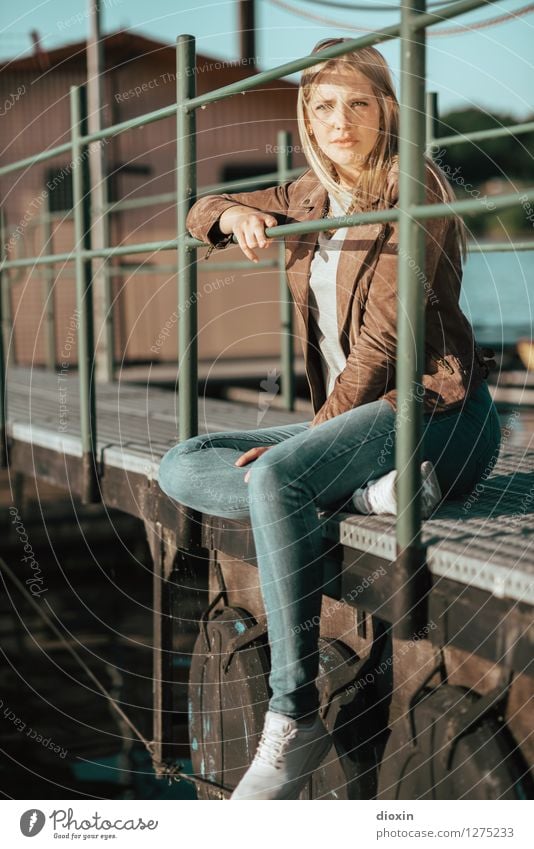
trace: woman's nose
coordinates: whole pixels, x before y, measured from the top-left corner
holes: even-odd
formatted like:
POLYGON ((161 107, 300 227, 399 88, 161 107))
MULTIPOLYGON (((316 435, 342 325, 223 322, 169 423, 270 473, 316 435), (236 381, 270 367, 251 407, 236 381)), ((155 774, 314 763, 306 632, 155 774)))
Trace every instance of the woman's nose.
POLYGON ((332 118, 335 128, 340 129, 350 126, 354 121, 354 116, 350 106, 344 104, 340 104, 332 111, 332 118))

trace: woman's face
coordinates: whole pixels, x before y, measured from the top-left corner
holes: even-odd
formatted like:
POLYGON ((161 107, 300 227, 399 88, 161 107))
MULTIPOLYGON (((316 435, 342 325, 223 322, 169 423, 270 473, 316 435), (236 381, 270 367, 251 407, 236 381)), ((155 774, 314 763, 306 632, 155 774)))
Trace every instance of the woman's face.
POLYGON ((378 103, 370 82, 363 74, 357 71, 346 71, 342 73, 326 73, 320 76, 308 104, 308 123, 316 142, 321 150, 334 164, 342 182, 350 185, 359 175, 366 158, 375 145, 379 134, 380 114, 378 103))

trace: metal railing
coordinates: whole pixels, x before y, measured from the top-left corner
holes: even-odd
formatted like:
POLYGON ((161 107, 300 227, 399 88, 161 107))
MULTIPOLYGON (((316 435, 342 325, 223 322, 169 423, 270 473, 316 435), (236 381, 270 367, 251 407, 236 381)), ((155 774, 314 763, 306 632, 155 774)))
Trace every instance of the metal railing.
MULTIPOLYGON (((195 90, 195 37, 182 34, 177 40, 177 82, 176 103, 88 135, 84 87, 71 87, 71 141, 0 169, 0 177, 70 151, 73 161, 75 247, 71 252, 1 262, 0 271, 66 262, 75 262, 77 303, 79 314, 79 363, 84 500, 98 499, 98 471, 96 461, 96 422, 93 368, 94 340, 91 300, 92 260, 166 250, 177 251, 179 360, 179 435, 181 440, 197 434, 198 420, 197 368, 196 249, 204 244, 188 235, 185 225, 187 212, 197 196, 196 179, 196 109, 317 64, 317 54, 300 58, 197 97, 195 90), (88 144, 173 116, 177 123, 177 234, 175 239, 92 250, 89 239, 88 182, 88 144)), ((267 228, 266 236, 281 240, 279 261, 282 265, 283 238, 287 236, 374 222, 399 221, 398 302, 397 322, 399 358, 396 367, 398 401, 396 453, 398 474, 397 559, 395 597, 398 603, 397 622, 406 624, 405 634, 411 634, 419 619, 414 613, 422 591, 418 576, 424 576, 425 553, 421 542, 420 469, 422 439, 422 411, 412 390, 420 382, 424 331, 423 289, 416 270, 424 266, 425 234, 420 222, 430 218, 448 217, 480 209, 476 198, 447 204, 424 205, 424 150, 432 142, 432 116, 425 107, 425 28, 488 4, 488 0, 461 0, 435 12, 426 12, 425 0, 407 0, 402 4, 400 24, 322 50, 321 59, 333 58, 358 49, 400 37, 401 51, 400 131, 399 152, 401 167, 398 208, 267 228)), ((531 123, 440 139, 442 146, 533 129, 531 123)), ((0 394, 2 459, 6 462, 6 403, 3 341, 0 333, 0 394)), ((494 211, 534 200, 534 188, 518 193, 491 195, 494 211)), ((286 333, 282 359, 291 371, 291 332, 286 333)), ((291 175, 290 161, 279 159, 277 177, 291 175)), ((284 318, 286 332, 290 325, 289 311, 284 318)), ((289 300, 281 277, 283 301, 289 300)), ((284 389, 290 395, 292 385, 288 382, 284 389)))

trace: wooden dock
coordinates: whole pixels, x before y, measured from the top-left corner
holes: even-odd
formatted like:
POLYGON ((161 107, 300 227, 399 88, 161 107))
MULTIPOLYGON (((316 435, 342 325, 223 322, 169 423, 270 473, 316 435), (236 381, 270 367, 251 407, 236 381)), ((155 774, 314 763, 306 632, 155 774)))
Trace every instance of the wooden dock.
MULTIPOLYGON (((426 618, 435 626, 395 666, 396 685, 390 715, 393 742, 397 725, 405 730, 406 706, 431 673, 438 656, 446 663, 449 685, 471 689, 483 699, 490 696, 508 675, 507 708, 502 709, 520 752, 521 763, 534 763, 534 753, 528 704, 532 697, 532 609, 534 605, 534 451, 529 434, 516 424, 504 442, 498 463, 469 504, 467 499, 447 501, 423 527, 430 581, 426 618)), ((177 549, 187 549, 187 540, 182 539, 179 509, 157 486, 158 465, 164 452, 178 441, 175 393, 153 387, 120 382, 96 386, 98 455, 103 503, 143 519, 154 560, 154 590, 155 762, 163 775, 172 755, 172 696, 166 687, 169 671, 164 653, 172 637, 165 622, 180 599, 166 594, 165 587, 176 581, 177 549)), ((330 640, 341 636, 362 659, 371 655, 377 622, 394 622, 392 590, 395 565, 395 521, 390 517, 322 513, 327 551, 323 635, 330 640)), ((76 374, 63 375, 13 366, 8 377, 8 431, 11 470, 69 489, 75 496, 81 492, 81 446, 79 434, 79 389, 76 374)), ((224 581, 227 603, 247 608, 259 623, 263 615, 256 578, 254 546, 249 522, 202 516, 201 547, 188 563, 190 571, 205 558, 210 574, 205 590, 206 605, 218 595, 214 576, 224 581)), ((199 433, 252 428, 310 419, 308 410, 292 413, 271 407, 258 422, 258 406, 201 397, 199 404, 199 433)), ((380 797, 387 798, 395 781, 390 775, 380 797)), ((221 773, 213 787, 230 780, 221 773)))

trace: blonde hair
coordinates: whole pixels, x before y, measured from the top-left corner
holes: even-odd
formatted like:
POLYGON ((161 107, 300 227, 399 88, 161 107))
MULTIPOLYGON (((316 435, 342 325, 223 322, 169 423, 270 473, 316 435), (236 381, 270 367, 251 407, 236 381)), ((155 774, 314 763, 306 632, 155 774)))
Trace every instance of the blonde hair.
MULTIPOLYGON (((309 105, 316 86, 325 74, 361 73, 371 84, 379 110, 379 132, 374 147, 369 153, 354 187, 353 196, 356 211, 364 211, 389 208, 398 185, 397 181, 392 182, 392 175, 398 175, 398 143, 400 111, 389 66, 380 52, 375 47, 365 47, 359 50, 320 62, 302 71, 298 92, 297 107, 297 122, 302 149, 310 167, 326 190, 340 201, 342 197, 336 170, 333 161, 326 156, 310 133, 309 120, 309 105)), ((442 191, 443 203, 456 201, 455 193, 441 168, 429 156, 423 154, 426 165, 434 175, 442 191)), ((466 229, 463 220, 456 214, 454 222, 459 248, 464 259, 466 255, 466 229)), ((312 54, 335 44, 351 40, 347 38, 325 39, 314 47, 312 54)))

